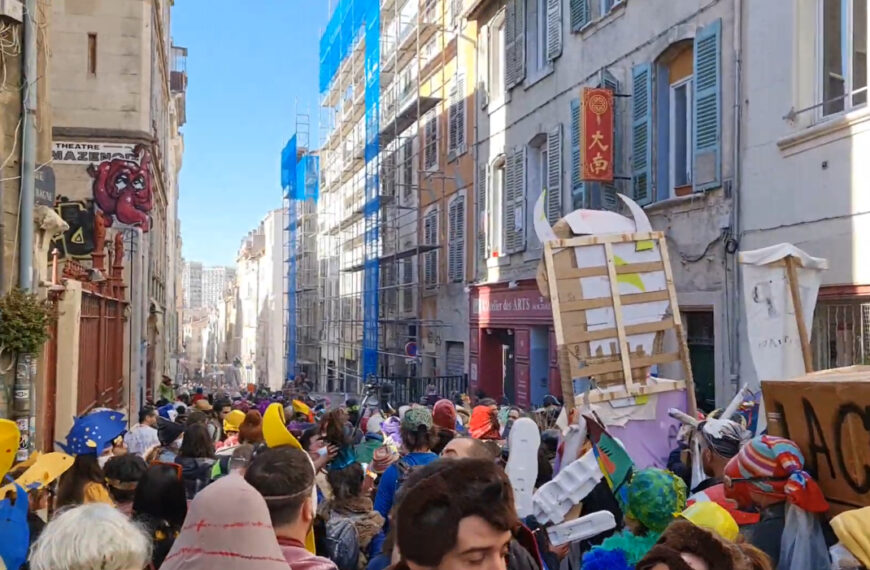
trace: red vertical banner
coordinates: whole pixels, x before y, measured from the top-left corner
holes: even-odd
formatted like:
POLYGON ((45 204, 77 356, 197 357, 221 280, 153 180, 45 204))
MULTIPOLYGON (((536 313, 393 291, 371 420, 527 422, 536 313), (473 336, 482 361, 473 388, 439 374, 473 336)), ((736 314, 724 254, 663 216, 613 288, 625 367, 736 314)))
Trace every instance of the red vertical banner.
POLYGON ((613 149, 614 131, 613 96, 612 90, 603 88, 583 88, 581 94, 581 139, 580 144, 581 178, 585 181, 612 182, 614 174, 613 159, 614 153, 613 149))

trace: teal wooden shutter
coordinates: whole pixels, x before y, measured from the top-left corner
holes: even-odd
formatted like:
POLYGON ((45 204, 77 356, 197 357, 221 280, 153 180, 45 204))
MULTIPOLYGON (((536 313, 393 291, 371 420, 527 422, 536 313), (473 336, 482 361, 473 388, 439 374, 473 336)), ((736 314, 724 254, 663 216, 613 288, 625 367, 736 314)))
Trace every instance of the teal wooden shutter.
POLYGON ((572 209, 586 208, 586 194, 585 183, 581 180, 580 157, 580 102, 579 97, 571 100, 571 179, 571 187, 572 209))
POLYGON ((632 71, 632 156, 631 161, 632 171, 631 175, 632 179, 631 197, 639 204, 643 205, 651 203, 652 193, 651 174, 652 152, 652 67, 650 63, 645 63, 634 67, 632 71))
POLYGON ((695 191, 703 191, 721 186, 721 51, 721 20, 717 20, 697 33, 694 45, 694 119, 693 178, 695 191))
POLYGON ((547 0, 547 57, 549 61, 553 61, 561 55, 562 51, 562 0, 547 0))
POLYGON ((552 226, 562 218, 562 178, 563 174, 562 163, 562 128, 561 124, 548 133, 547 139, 548 157, 546 192, 546 202, 545 207, 548 223, 552 226))
POLYGON ((570 10, 571 28, 572 32, 577 32, 587 24, 590 22, 590 0, 570 0, 570 10))
MULTIPOLYGON (((622 141, 620 124, 619 122, 621 117, 619 111, 620 98, 613 97, 613 164, 614 176, 618 176, 623 175, 622 164, 622 141)), ((608 210, 614 210, 618 209, 620 202, 616 194, 623 190, 620 186, 620 181, 614 179, 611 183, 602 183, 601 193, 602 207, 608 210)), ((619 93, 619 83, 609 72, 605 72, 600 86, 611 90, 614 94, 619 93)))

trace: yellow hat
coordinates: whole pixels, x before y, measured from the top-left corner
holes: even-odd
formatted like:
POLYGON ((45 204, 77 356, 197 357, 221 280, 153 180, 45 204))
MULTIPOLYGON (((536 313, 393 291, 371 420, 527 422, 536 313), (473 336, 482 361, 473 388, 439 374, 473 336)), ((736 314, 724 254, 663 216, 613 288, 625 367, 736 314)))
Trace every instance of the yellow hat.
POLYGON ((870 523, 870 506, 866 508, 847 510, 831 519, 830 524, 838 539, 849 551, 855 557, 866 567, 870 567, 870 523))
POLYGON ((729 541, 734 541, 737 537, 739 533, 739 528, 735 520, 727 510, 717 503, 709 501, 695 502, 695 503, 683 511, 681 516, 702 528, 716 532, 723 538, 729 541))
POLYGON ((6 419, 0 419, 0 481, 10 469, 15 459, 19 447, 20 433, 16 423, 14 421, 6 419))
POLYGON ((298 440, 290 433, 285 424, 285 415, 283 406, 279 403, 273 403, 268 406, 263 417, 263 434, 265 442, 269 448, 285 445, 290 445, 301 450, 302 447, 298 440))
POLYGON ((245 418, 245 413, 240 410, 233 410, 228 413, 223 422, 223 426, 224 432, 239 432, 240 426, 245 418))
POLYGON ((15 484, 10 483, 0 488, 0 497, 5 496, 7 492, 13 492, 16 484, 29 491, 39 489, 49 484, 58 478, 72 466, 74 461, 74 457, 58 451, 44 454, 34 453, 28 461, 29 467, 15 480, 15 484))

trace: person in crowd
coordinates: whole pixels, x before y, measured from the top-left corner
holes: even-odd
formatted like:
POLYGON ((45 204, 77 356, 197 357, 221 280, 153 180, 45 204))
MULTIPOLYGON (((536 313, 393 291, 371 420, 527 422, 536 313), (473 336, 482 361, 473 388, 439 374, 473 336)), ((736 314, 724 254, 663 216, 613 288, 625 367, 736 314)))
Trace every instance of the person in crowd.
POLYGON ((398 504, 394 522, 399 560, 394 568, 411 570, 452 569, 479 567, 495 570, 507 570, 508 553, 512 553, 513 531, 521 525, 514 507, 512 487, 505 473, 491 461, 474 459, 459 459, 428 464, 414 475, 398 504))
POLYGON ((447 458, 467 458, 484 459, 494 461, 495 457, 491 449, 484 443, 480 440, 469 437, 458 437, 451 440, 443 450, 441 456, 447 458))
POLYGON ((360 463, 371 463, 375 450, 384 444, 384 437, 380 430, 384 419, 379 415, 373 415, 367 419, 365 430, 365 434, 363 442, 355 446, 355 456, 360 463))
POLYGON ((430 451, 433 442, 432 429, 432 416, 428 408, 418 407, 407 410, 401 422, 401 437, 406 455, 385 471, 381 478, 375 500, 375 509, 386 519, 393 505, 395 493, 413 468, 426 465, 439 457, 430 451))
POLYGON ((375 482, 375 489, 379 484, 380 478, 387 469, 398 461, 400 457, 398 451, 390 445, 384 444, 373 452, 372 460, 369 466, 370 471, 378 477, 375 482))
POLYGON ((304 431, 300 440, 300 444, 304 450, 310 454, 318 474, 337 455, 338 449, 336 446, 329 444, 321 434, 319 427, 315 426, 304 431))
POLYGON ((691 491, 695 494, 722 483, 726 464, 738 453, 741 448, 750 438, 751 434, 735 421, 714 418, 702 421, 697 428, 697 432, 701 437, 701 449, 700 460, 705 474, 708 478, 691 491))
POLYGON ((865 570, 870 567, 870 507, 863 507, 844 511, 831 519, 830 523, 838 541, 829 551, 832 559, 832 570, 865 570))
POLYGON ((217 443, 221 438, 221 424, 216 418, 214 409, 211 403, 205 397, 195 401, 194 406, 195 410, 203 413, 205 417, 204 423, 208 429, 209 436, 213 443, 217 443))
POLYGON ((176 398, 175 390, 172 383, 172 379, 168 376, 163 375, 161 383, 158 388, 158 396, 160 399, 164 399, 169 402, 174 402, 176 398))
POLYGON ((232 453, 228 455, 219 455, 212 468, 211 476, 213 481, 214 480, 232 473, 238 473, 243 475, 253 458, 254 452, 254 446, 247 444, 240 444, 232 448, 232 453))
POLYGON ((157 409, 150 406, 145 406, 139 412, 139 423, 130 430, 125 436, 125 442, 127 447, 128 453, 143 456, 147 450, 154 446, 159 444, 157 432, 158 414, 157 409))
MULTIPOLYGON (((698 526, 686 519, 673 521, 665 531, 658 542, 636 565, 637 570, 774 570, 770 560, 764 553, 747 544, 737 544, 714 531, 698 526)), ((619 570, 616 565, 612 570, 619 570)), ((735 527, 737 523, 731 520, 735 527)))
POLYGON ((106 504, 88 504, 63 511, 50 522, 32 548, 29 561, 31 570, 142 570, 150 560, 151 544, 143 530, 119 511, 106 504))
POLYGON ((224 439, 216 444, 216 450, 233 447, 239 445, 239 430, 246 417, 245 413, 239 410, 232 410, 223 417, 223 426, 224 439))
POLYGON ((211 481, 211 471, 215 460, 214 447, 206 427, 201 424, 193 424, 186 429, 180 450, 174 461, 183 468, 183 478, 188 499, 192 499, 211 481))
POLYGON ((269 510, 262 496, 237 473, 222 478, 206 488, 191 502, 180 532, 176 538, 160 570, 289 570, 271 523, 269 510))
POLYGON ((268 515, 285 561, 294 570, 335 570, 336 566, 331 560, 313 555, 305 547, 306 538, 312 527, 316 515, 315 484, 314 472, 309 459, 304 452, 289 446, 283 446, 261 452, 254 458, 245 475, 245 480, 262 495, 268 508, 268 515))
POLYGON ((147 463, 158 461, 168 463, 174 462, 176 455, 178 455, 184 433, 184 428, 181 424, 173 422, 162 422, 158 430, 159 446, 153 448, 146 454, 145 458, 147 463))
MULTIPOLYGON (((232 403, 226 397, 222 397, 215 400, 214 405, 214 411, 215 417, 219 425, 223 428, 226 419, 232 410, 232 403)), ((220 441, 224 441, 227 436, 226 432, 222 429, 220 439, 220 441)))
POLYGON ((374 510, 370 492, 373 480, 365 473, 361 464, 356 462, 342 469, 328 471, 328 481, 333 491, 333 499, 330 504, 328 515, 330 521, 345 518, 352 522, 356 530, 357 541, 360 552, 359 565, 364 568, 368 560, 367 553, 372 540, 380 533, 384 525, 385 519, 381 514, 374 510))
POLYGON ((472 411, 468 426, 470 435, 475 439, 494 440, 500 439, 500 428, 497 409, 494 405, 478 405, 472 411))
POLYGON ((157 462, 151 465, 142 477, 136 490, 132 508, 132 519, 142 525, 148 532, 152 541, 152 563, 154 568, 160 568, 182 527, 187 511, 187 500, 181 467, 177 464, 157 462))
POLYGON ((779 437, 763 435, 751 439, 726 465, 724 475, 725 493, 742 507, 754 507, 760 511, 760 522, 743 532, 749 542, 767 554, 778 569, 813 570, 827 567, 827 547, 833 545, 833 539, 828 545, 819 516, 830 508, 818 485, 804 469, 804 456, 793 441, 779 437), (794 524, 789 524, 789 519, 793 519, 794 524))
POLYGON ((257 410, 249 410, 246 414, 244 419, 240 425, 239 430, 238 439, 239 443, 245 443, 253 445, 257 445, 263 442, 262 414, 257 410))
POLYGON ((198 401, 203 400, 207 400, 206 396, 204 393, 204 388, 200 386, 196 388, 193 395, 190 400, 190 404, 195 405, 198 401))
POLYGON ((123 414, 109 410, 100 410, 76 418, 64 444, 59 444, 63 451, 75 457, 72 467, 63 474, 59 480, 56 504, 56 508, 97 502, 113 504, 105 483, 105 476, 100 463, 100 457, 111 451, 126 430, 126 425, 123 414))
POLYGON ((127 454, 112 458, 108 461, 103 469, 109 493, 116 506, 120 511, 129 516, 132 510, 137 485, 147 469, 147 465, 143 458, 138 455, 127 454))
POLYGON ((636 472, 628 484, 624 509, 626 529, 605 539, 602 543, 583 555, 582 562, 582 570, 617 570, 621 568, 633 568, 657 542, 660 536, 677 515, 685 509, 687 489, 683 480, 670 472, 654 468, 648 468, 636 472))
POLYGON ((453 403, 449 400, 445 399, 441 399, 434 404, 432 412, 436 438, 432 451, 440 456, 443 450, 456 435, 456 409, 453 403))

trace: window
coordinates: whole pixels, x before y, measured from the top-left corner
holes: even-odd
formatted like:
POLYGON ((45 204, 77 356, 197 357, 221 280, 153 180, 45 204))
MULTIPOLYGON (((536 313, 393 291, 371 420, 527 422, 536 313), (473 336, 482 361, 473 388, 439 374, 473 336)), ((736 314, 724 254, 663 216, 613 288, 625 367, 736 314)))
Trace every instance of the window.
MULTIPOLYGON (((540 195, 547 190, 548 170, 548 153, 547 136, 544 134, 539 134, 534 137, 529 145, 527 152, 528 160, 528 198, 527 202, 530 206, 536 203, 540 195)), ((538 247, 539 243, 535 232, 531 232, 534 247, 538 247)))
POLYGON ((451 201, 448 210, 448 278, 454 282, 460 282, 464 280, 465 234, 465 200, 463 195, 459 195, 451 201))
POLYGON ((437 146, 438 138, 438 120, 436 112, 432 111, 425 123, 424 130, 424 168, 427 170, 437 168, 438 158, 438 150, 437 146))
MULTIPOLYGON (((425 215, 423 222, 423 237, 424 245, 431 246, 437 246, 438 242, 438 209, 433 209, 425 215)), ((424 286, 431 287, 437 285, 438 281, 438 250, 436 249, 424 253, 424 286)))
POLYGON ((466 112, 465 89, 465 79, 463 74, 457 75, 453 85, 450 90, 450 106, 448 112, 449 133, 448 144, 448 154, 450 159, 465 152, 465 139, 466 123, 465 118, 466 112))
POLYGON ((408 137, 403 143, 402 148, 402 175, 401 182, 403 190, 402 194, 405 199, 410 198, 413 192, 414 183, 413 174, 413 138, 408 137))
POLYGON ((527 24, 526 28, 529 32, 528 37, 529 42, 527 55, 528 65, 531 73, 540 73, 544 71, 548 63, 547 54, 547 0, 527 0, 527 24))
POLYGON ((669 147, 670 165, 670 188, 674 189, 692 185, 693 148, 692 143, 693 122, 692 89, 692 79, 684 79, 670 87, 670 143, 669 147))
POLYGON ((608 14, 621 0, 600 0, 600 16, 602 17, 608 14))
POLYGON ((489 56, 489 82, 490 98, 493 102, 501 99, 504 93, 504 65, 505 43, 505 20, 503 15, 494 21, 489 38, 490 43, 489 56))
POLYGON ((88 33, 88 73, 91 75, 96 75, 97 69, 97 34, 93 33, 88 33))
POLYGON ((413 260, 409 258, 400 260, 400 275, 402 287, 402 311, 406 313, 413 311, 413 260))
POLYGON ((820 301, 815 309, 811 343, 815 369, 820 370, 846 366, 870 364, 870 303, 870 299, 853 298, 833 301, 820 301))
POLYGON ((504 246, 505 229, 503 221, 503 216, 505 207, 506 175, 505 169, 506 163, 505 157, 501 156, 494 163, 492 168, 491 181, 489 185, 490 190, 487 201, 491 206, 487 214, 488 224, 487 230, 488 244, 488 249, 493 257, 499 257, 505 253, 504 246))
POLYGON ((867 101, 867 74, 868 70, 867 53, 868 48, 867 35, 868 16, 867 11, 867 0, 822 0, 822 45, 821 86, 823 97, 823 115, 830 115, 864 105, 867 101))

